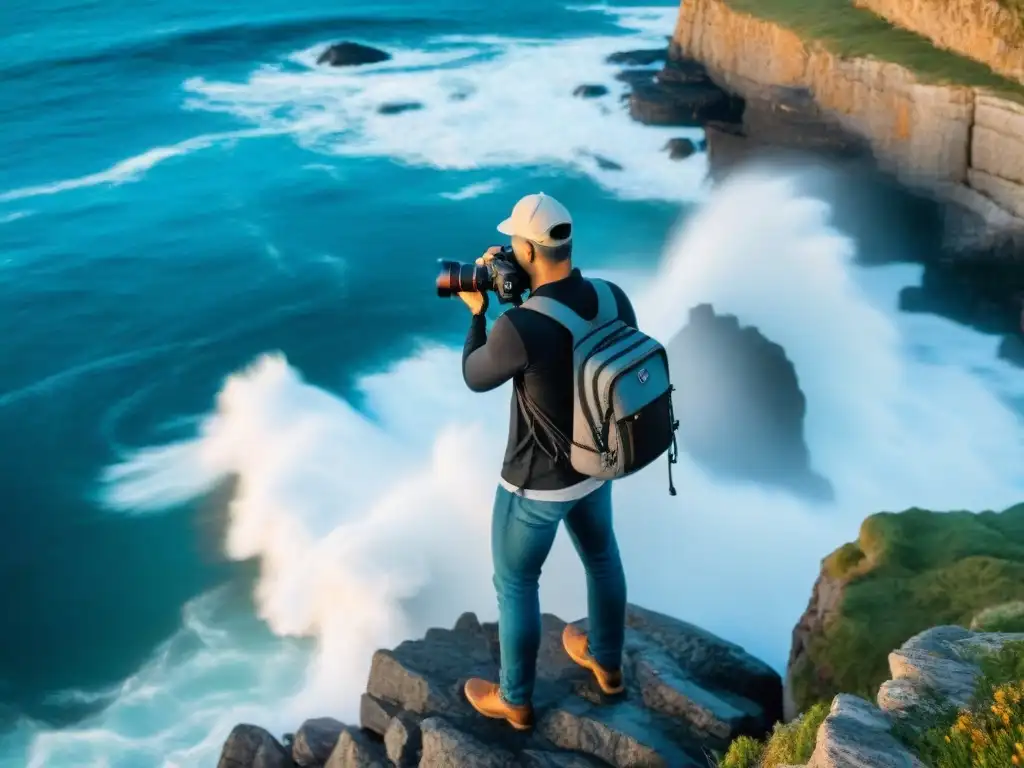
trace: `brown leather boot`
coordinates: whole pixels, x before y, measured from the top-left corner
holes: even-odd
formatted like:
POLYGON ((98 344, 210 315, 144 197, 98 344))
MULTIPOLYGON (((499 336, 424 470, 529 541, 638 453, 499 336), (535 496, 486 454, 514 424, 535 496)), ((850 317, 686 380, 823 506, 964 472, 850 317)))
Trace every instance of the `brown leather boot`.
POLYGON ((534 713, 531 705, 524 705, 520 706, 509 704, 501 697, 499 685, 479 678, 471 678, 466 683, 464 687, 465 696, 474 709, 483 716, 495 719, 504 719, 517 730, 523 731, 531 729, 534 723, 534 713))
POLYGON ((624 689, 624 684, 621 670, 608 671, 604 669, 590 653, 588 645, 588 638, 586 633, 573 625, 566 625, 562 637, 563 646, 569 657, 578 665, 592 672, 599 687, 604 694, 611 695, 622 693, 624 689))

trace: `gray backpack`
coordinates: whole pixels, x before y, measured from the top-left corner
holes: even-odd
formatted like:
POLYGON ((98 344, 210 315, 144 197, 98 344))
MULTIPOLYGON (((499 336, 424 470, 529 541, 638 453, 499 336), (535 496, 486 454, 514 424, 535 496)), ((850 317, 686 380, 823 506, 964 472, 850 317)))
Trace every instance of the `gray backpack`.
POLYGON ((515 386, 520 408, 533 432, 543 431, 554 449, 553 458, 567 457, 573 469, 584 475, 608 480, 627 476, 643 468, 669 450, 669 493, 675 496, 670 467, 679 458, 674 435, 678 425, 674 418, 667 352, 660 343, 619 320, 615 297, 606 281, 591 279, 598 301, 598 313, 592 321, 586 321, 564 304, 550 298, 531 295, 521 306, 548 316, 562 325, 572 334, 575 378, 573 426, 571 439, 564 435, 526 394, 523 387, 515 386))

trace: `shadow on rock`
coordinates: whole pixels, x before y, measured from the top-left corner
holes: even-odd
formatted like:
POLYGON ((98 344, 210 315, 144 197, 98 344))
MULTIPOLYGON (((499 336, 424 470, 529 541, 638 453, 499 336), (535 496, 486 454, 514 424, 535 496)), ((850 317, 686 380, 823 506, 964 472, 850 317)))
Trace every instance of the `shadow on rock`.
POLYGON ((806 404, 794 367, 782 347, 766 338, 755 327, 742 327, 734 315, 716 315, 711 305, 703 304, 691 309, 688 323, 668 345, 676 392, 674 401, 681 445, 693 459, 713 473, 726 477, 773 485, 815 500, 831 500, 834 494, 830 483, 812 470, 803 428, 806 404))

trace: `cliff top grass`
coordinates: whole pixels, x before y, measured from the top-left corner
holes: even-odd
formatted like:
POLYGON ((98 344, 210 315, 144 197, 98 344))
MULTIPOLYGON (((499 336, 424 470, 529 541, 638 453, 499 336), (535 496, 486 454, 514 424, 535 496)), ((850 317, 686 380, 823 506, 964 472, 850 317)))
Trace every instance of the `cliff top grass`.
MULTIPOLYGON (((836 613, 808 649, 808 662, 793 668, 793 695, 801 711, 842 691, 873 700, 879 685, 888 678, 888 654, 912 636, 932 626, 951 624, 969 627, 975 615, 990 607, 1024 600, 1024 503, 1000 512, 933 512, 919 509, 873 515, 863 522, 857 541, 839 548, 823 561, 824 574, 842 583, 842 596, 836 613)), ((1024 631, 1024 625, 1000 627, 1006 631, 1024 631)))
MULTIPOLYGON (((723 0, 734 10, 776 23, 793 31, 805 41, 816 41, 834 54, 846 57, 866 57, 898 64, 913 72, 922 82, 965 86, 988 89, 1002 96, 1024 103, 1024 85, 995 73, 986 65, 955 53, 938 48, 924 36, 894 26, 870 10, 855 7, 851 0, 723 0)), ((1024 0, 1004 0, 1018 11, 1024 13, 1024 0)))

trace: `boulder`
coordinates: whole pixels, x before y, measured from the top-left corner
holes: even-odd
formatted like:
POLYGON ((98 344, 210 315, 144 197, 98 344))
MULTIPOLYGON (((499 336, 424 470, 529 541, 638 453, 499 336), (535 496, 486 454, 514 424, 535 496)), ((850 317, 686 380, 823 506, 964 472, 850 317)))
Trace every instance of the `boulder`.
POLYGON ((608 87, 598 84, 582 84, 574 88, 573 95, 582 98, 597 98, 608 94, 608 87))
POLYGON ((411 111, 417 111, 423 109, 423 104, 419 102, 392 102, 383 104, 378 107, 377 112, 382 115, 395 115, 411 111))
POLYGON ((657 49, 646 49, 632 50, 613 53, 606 58, 606 63, 628 66, 649 66, 666 60, 667 52, 667 48, 659 48, 657 49))
POLYGON ((680 423, 678 435, 681 445, 696 461, 716 474, 770 484, 818 499, 831 497, 831 485, 812 470, 803 431, 806 404, 794 367, 782 347, 765 338, 755 327, 742 327, 734 315, 717 315, 711 305, 700 305, 690 310, 689 322, 667 346, 673 369, 685 372, 679 380, 674 400, 675 412, 680 423))
POLYGON ((327 717, 307 720, 299 729, 295 735, 292 745, 292 757, 295 763, 303 768, 310 766, 321 766, 327 761, 334 749, 345 727, 340 721, 327 717))
POLYGON ((293 768, 294 764, 286 749, 266 730, 255 725, 239 724, 233 729, 227 739, 218 762, 218 768, 293 768))
POLYGON ((317 60, 317 65, 324 64, 337 67, 344 66, 353 66, 378 63, 392 59, 391 54, 379 49, 358 43, 345 41, 331 45, 322 52, 317 60))
POLYGON ((868 702, 856 696, 841 694, 834 699, 829 714, 818 731, 815 749, 806 768, 928 768, 918 759, 890 733, 892 722, 885 714, 868 702))
POLYGON ((673 138, 668 141, 664 148, 669 154, 670 159, 675 160, 680 160, 689 157, 698 151, 697 146, 691 139, 685 138, 673 138))
POLYGON ((657 73, 655 77, 658 82, 664 84, 675 84, 679 85, 696 84, 710 82, 710 78, 705 66, 699 62, 683 58, 671 58, 657 73))
POLYGON ((364 731, 354 728, 346 727, 342 732, 337 744, 323 768, 391 768, 391 763, 382 744, 364 731))

